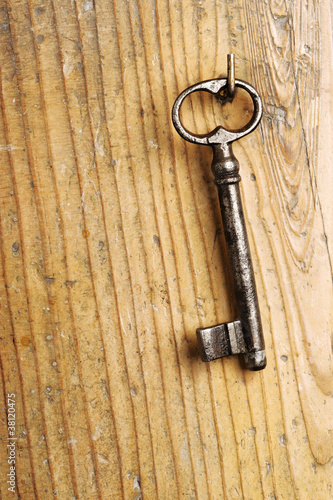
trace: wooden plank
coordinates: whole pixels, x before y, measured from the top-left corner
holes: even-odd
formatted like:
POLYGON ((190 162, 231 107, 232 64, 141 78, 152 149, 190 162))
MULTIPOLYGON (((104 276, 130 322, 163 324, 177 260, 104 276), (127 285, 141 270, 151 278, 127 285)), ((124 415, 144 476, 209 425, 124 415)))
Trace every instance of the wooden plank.
MULTIPOLYGON (((326 499, 332 497, 332 298, 332 254, 333 216, 331 202, 333 149, 330 139, 332 120, 332 7, 330 2, 268 2, 264 0, 127 0, 58 0, 8 0, 2 3, 0 25, 0 149, 2 172, 0 179, 1 279, 0 325, 1 413, 0 428, 1 498, 126 499, 326 499), (202 364, 197 351, 195 328, 235 319, 236 307, 208 149, 183 142, 171 124, 171 109, 177 94, 192 83, 226 74, 226 54, 232 52, 236 55, 236 77, 254 84, 263 99, 264 115, 259 129, 233 146, 241 165, 241 187, 267 348, 268 366, 262 373, 246 372, 236 358, 202 364), (12 392, 16 402, 16 493, 8 492, 8 435, 5 410, 12 392)), ((247 96, 239 92, 233 103, 222 106, 207 95, 194 96, 184 105, 183 122, 195 132, 205 132, 220 123, 233 128, 247 123, 253 107, 247 96)))

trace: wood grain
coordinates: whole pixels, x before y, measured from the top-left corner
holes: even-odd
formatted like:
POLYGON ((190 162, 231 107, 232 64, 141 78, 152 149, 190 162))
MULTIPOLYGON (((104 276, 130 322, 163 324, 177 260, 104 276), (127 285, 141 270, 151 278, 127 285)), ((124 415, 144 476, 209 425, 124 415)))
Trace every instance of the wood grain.
MULTIPOLYGON (((333 149, 330 139, 333 111, 332 90, 332 4, 327 0, 319 2, 248 0, 94 0, 2 0, 0 15, 0 146, 1 316, 0 361, 1 377, 0 462, 1 466, 0 497, 32 499, 247 499, 329 499, 332 495, 333 470, 332 295, 333 216, 331 202, 333 149), (226 74, 226 55, 232 51, 236 58, 236 77, 254 84, 263 99, 264 115, 259 130, 235 144, 234 151, 241 164, 241 187, 266 341, 268 364, 263 373, 244 372, 237 358, 202 364, 196 348, 196 328, 235 319, 235 304, 209 150, 183 142, 172 127, 170 111, 177 95, 192 83, 226 74), (8 492, 7 394, 16 394, 16 493, 8 492)), ((220 123, 233 128, 248 121, 252 108, 248 98, 239 92, 233 104, 222 105, 207 96, 197 95, 184 105, 183 120, 195 132, 205 132, 220 123)))

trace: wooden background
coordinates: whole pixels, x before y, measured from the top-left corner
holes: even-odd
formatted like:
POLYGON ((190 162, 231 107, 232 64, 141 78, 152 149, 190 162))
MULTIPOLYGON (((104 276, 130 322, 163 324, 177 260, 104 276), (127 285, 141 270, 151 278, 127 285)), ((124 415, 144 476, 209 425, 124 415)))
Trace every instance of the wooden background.
MULTIPOLYGON (((0 337, 1 393, 0 445, 1 499, 167 499, 332 499, 333 471, 332 249, 333 235, 332 55, 333 3, 327 0, 6 0, 1 0, 0 41, 1 268, 0 337), (236 76, 256 86, 264 102, 264 116, 259 129, 233 147, 241 165, 243 200, 256 277, 268 357, 267 369, 257 373, 242 370, 238 358, 203 364, 197 354, 195 328, 235 319, 230 277, 208 148, 185 144, 172 127, 170 115, 174 99, 187 85, 226 74, 226 56, 229 51, 236 55, 236 76), (7 393, 16 393, 16 494, 7 491, 7 393)), ((234 103, 221 108, 209 98, 198 98, 185 108, 184 121, 192 130, 203 132, 221 121, 231 127, 247 121, 251 112, 247 98, 239 94, 234 103)))

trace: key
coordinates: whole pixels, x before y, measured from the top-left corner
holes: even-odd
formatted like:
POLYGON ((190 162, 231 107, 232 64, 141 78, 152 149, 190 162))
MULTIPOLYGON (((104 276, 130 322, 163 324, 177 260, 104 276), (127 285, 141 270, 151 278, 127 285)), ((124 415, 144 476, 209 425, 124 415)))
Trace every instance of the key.
POLYGON ((197 335, 203 361, 210 361, 227 356, 240 354, 244 356, 246 367, 251 370, 260 370, 266 367, 266 358, 264 341, 255 281, 244 217, 239 186, 241 178, 239 174, 239 164, 232 151, 232 143, 250 133, 258 126, 262 115, 262 107, 261 100, 256 90, 246 82, 237 79, 233 81, 231 86, 226 77, 202 82, 188 88, 179 95, 174 104, 172 112, 172 120, 177 131, 183 139, 196 144, 212 146, 213 151, 212 170, 214 174, 218 192, 223 228, 228 249, 228 254, 234 279, 235 292, 238 306, 238 318, 234 321, 205 328, 197 328, 197 335), (254 113, 248 124, 240 129, 231 131, 219 126, 206 135, 193 134, 183 126, 180 117, 180 108, 185 98, 195 91, 206 91, 218 97, 222 91, 229 93, 237 87, 241 88, 248 92, 252 99, 254 107, 254 113))

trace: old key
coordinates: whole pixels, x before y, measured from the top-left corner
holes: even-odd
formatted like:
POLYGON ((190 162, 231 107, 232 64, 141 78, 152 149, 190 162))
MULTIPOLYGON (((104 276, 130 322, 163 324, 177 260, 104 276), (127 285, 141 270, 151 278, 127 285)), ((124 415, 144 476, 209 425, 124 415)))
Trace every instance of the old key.
POLYGON ((238 304, 239 318, 234 321, 206 328, 197 328, 197 335, 204 361, 211 361, 219 358, 236 354, 243 354, 247 369, 258 370, 265 368, 266 364, 266 356, 256 288, 241 200, 239 185, 241 178, 239 174, 239 164, 232 151, 232 143, 253 131, 258 125, 262 115, 262 106, 260 98, 255 89, 247 83, 240 80, 234 80, 234 85, 230 85, 227 78, 221 78, 202 82, 188 88, 179 95, 173 106, 172 117, 175 128, 182 138, 192 143, 211 146, 213 150, 212 170, 215 176, 225 237, 228 247, 228 253, 233 273, 236 297, 238 304), (205 135, 194 134, 187 130, 181 123, 179 112, 184 99, 192 93, 199 91, 206 91, 216 96, 220 95, 222 91, 236 88, 241 88, 248 92, 252 99, 254 107, 253 116, 247 125, 237 130, 227 130, 219 126, 209 133, 205 135))

